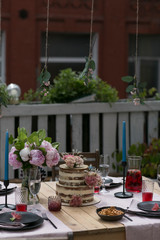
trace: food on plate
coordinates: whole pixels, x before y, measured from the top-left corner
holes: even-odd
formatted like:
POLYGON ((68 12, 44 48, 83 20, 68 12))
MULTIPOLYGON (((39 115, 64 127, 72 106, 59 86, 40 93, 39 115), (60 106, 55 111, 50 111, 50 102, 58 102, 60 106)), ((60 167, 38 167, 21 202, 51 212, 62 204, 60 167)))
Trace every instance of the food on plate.
POLYGON ((99 212, 100 215, 115 216, 124 214, 122 213, 124 212, 115 208, 117 207, 108 207, 110 208, 105 208, 100 211, 99 212))

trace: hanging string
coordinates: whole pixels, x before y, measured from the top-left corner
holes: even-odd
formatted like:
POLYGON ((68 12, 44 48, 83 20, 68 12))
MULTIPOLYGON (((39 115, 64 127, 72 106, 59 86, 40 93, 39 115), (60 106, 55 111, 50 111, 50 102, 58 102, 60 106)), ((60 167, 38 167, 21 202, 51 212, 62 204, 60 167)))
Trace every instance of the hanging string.
POLYGON ((44 67, 47 71, 48 59, 48 33, 49 19, 49 0, 48 0, 47 7, 47 17, 46 32, 46 36, 45 51, 45 65, 44 67))
POLYGON ((93 28, 93 14, 94 4, 94 0, 92 0, 91 13, 91 18, 90 31, 90 35, 89 50, 89 59, 93 58, 92 57, 92 42, 93 28))
MULTIPOLYGON (((139 0, 137 0, 137 4, 136 19, 136 45, 135 60, 135 76, 137 80, 137 73, 138 59, 138 29, 139 15, 139 0)), ((137 81, 138 83, 138 80, 137 81)))

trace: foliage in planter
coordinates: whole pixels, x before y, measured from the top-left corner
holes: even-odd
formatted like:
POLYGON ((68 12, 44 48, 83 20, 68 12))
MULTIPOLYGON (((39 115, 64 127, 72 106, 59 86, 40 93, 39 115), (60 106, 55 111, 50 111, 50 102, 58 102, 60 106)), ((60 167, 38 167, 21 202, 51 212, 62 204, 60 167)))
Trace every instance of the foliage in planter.
POLYGON ((94 79, 89 81, 87 85, 86 86, 85 82, 83 78, 80 79, 78 74, 74 71, 71 71, 73 70, 69 68, 67 69, 61 70, 57 77, 53 80, 53 85, 50 85, 48 89, 43 88, 40 93, 40 89, 35 92, 31 89, 26 93, 24 95, 24 101, 22 102, 40 101, 44 104, 53 103, 67 103, 79 98, 90 95, 95 94, 95 101, 110 102, 108 103, 114 102, 118 100, 118 93, 116 89, 111 87, 110 85, 103 81, 99 78, 94 79))
POLYGON ((9 98, 10 98, 6 89, 6 85, 1 83, 0 84, 0 107, 2 105, 6 107, 7 107, 7 105, 9 102, 9 98))
MULTIPOLYGON (((128 151, 128 155, 142 156, 141 169, 142 175, 148 177, 152 178, 156 178, 157 176, 157 167, 159 163, 160 165, 160 139, 152 139, 152 140, 149 146, 148 145, 144 143, 140 144, 141 143, 131 145, 128 151)), ((117 172, 122 170, 121 167, 122 152, 117 152, 116 155, 116 159, 117 163, 112 165, 113 169, 115 169, 117 172)), ((114 152, 112 155, 113 158, 114 154, 114 152)))
POLYGON ((74 71, 71 71, 73 70, 69 68, 67 69, 61 70, 57 77, 54 79, 54 83, 52 87, 49 90, 47 95, 42 97, 42 103, 67 103, 84 96, 91 95, 94 91, 96 85, 96 81, 94 80, 90 81, 87 87, 84 83, 84 81, 83 79, 79 79, 79 75, 74 71))
POLYGON ((41 101, 42 99, 41 94, 40 96, 40 91, 36 90, 38 91, 33 91, 33 89, 29 89, 28 91, 24 93, 23 99, 25 99, 21 102, 29 103, 30 102, 41 101))
POLYGON ((97 85, 97 87, 95 91, 96 95, 96 100, 102 102, 107 102, 112 103, 110 102, 115 102, 119 99, 118 96, 118 91, 114 88, 113 88, 108 84, 100 79, 99 78, 97 85))

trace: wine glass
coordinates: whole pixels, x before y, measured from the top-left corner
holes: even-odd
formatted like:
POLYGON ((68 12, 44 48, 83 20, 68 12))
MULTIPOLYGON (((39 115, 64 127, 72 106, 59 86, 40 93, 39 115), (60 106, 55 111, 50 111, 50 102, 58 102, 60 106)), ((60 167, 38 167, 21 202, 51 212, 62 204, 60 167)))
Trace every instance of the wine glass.
POLYGON ((105 184, 112 182, 112 179, 108 178, 110 163, 110 159, 108 154, 104 154, 106 155, 101 155, 100 158, 100 163, 99 168, 103 183, 102 185, 102 189, 100 193, 105 193, 109 192, 105 189, 105 184))
POLYGON ((38 201, 37 195, 40 189, 41 183, 41 173, 39 168, 31 168, 29 171, 29 188, 30 192, 33 196, 33 209, 31 211, 35 213, 39 211, 38 210, 34 208, 36 207, 34 206, 38 201))

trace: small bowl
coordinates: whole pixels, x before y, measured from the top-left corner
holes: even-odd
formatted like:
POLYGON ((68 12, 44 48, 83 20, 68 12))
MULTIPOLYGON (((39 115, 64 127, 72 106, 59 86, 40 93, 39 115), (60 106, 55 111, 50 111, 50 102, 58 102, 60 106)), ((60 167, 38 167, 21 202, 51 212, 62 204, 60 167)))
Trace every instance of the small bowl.
POLYGON ((125 214, 124 209, 123 209, 119 207, 111 206, 114 207, 118 210, 120 210, 124 213, 120 215, 111 216, 107 215, 102 215, 99 213, 102 209, 106 209, 112 207, 110 206, 106 206, 108 207, 103 207, 96 209, 96 211, 99 217, 104 220, 107 221, 116 221, 122 219, 122 218, 124 215, 125 214))

